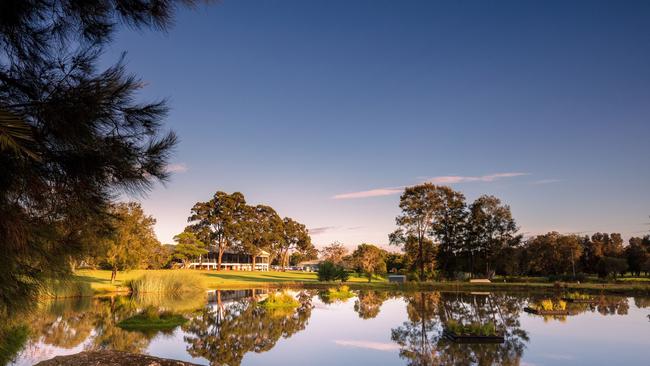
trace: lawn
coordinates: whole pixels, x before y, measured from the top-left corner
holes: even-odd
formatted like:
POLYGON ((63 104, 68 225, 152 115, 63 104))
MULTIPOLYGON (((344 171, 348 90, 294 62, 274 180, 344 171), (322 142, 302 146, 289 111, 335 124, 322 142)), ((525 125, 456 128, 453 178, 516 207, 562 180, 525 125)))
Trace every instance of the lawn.
MULTIPOLYGON (((135 270, 119 272, 115 283, 111 284, 110 281, 111 272, 107 270, 78 270, 74 276, 77 281, 89 283, 93 290, 98 293, 104 293, 124 291, 129 291, 125 284, 129 281, 150 272, 166 273, 184 271, 195 273, 199 273, 205 276, 206 285, 211 289, 220 288, 230 288, 254 286, 267 286, 273 284, 301 284, 318 283, 316 273, 312 272, 305 272, 289 271, 285 272, 273 271, 264 272, 258 271, 253 272, 247 271, 226 271, 204 270, 135 270)), ((352 275, 348 282, 359 283, 367 283, 367 278, 352 275)), ((376 278, 372 282, 387 282, 382 278, 376 278)))
MULTIPOLYGON (((80 270, 76 272, 75 280, 89 285, 95 293, 129 292, 126 282, 148 273, 168 273, 184 271, 202 274, 205 278, 206 286, 211 289, 230 289, 250 287, 279 286, 310 286, 329 285, 318 282, 316 273, 291 271, 283 272, 273 271, 265 272, 198 270, 136 270, 119 272, 114 284, 110 284, 110 271, 102 270, 80 270)), ((463 282, 433 282, 409 283, 399 287, 404 290, 439 290, 443 291, 474 290, 528 290, 532 289, 547 290, 552 290, 555 284, 535 278, 536 281, 526 282, 496 282, 482 284, 463 282)), ((565 283, 567 291, 583 290, 595 293, 605 292, 612 293, 650 293, 650 286, 647 282, 627 279, 623 282, 602 284, 598 283, 565 283)), ((373 279, 372 283, 368 284, 367 278, 352 274, 347 283, 355 288, 378 289, 395 289, 397 285, 388 283, 386 279, 380 278, 373 279)))

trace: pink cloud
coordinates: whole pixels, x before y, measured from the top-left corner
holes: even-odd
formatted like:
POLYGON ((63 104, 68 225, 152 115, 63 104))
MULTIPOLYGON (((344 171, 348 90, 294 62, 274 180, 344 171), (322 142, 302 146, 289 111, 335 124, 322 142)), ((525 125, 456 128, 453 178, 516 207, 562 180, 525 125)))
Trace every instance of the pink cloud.
POLYGON ((176 163, 174 164, 169 164, 166 169, 168 173, 182 173, 187 171, 189 169, 188 168, 185 163, 176 163))
MULTIPOLYGON (((500 179, 507 178, 529 175, 529 173, 511 172, 507 173, 499 173, 481 176, 441 176, 425 179, 424 182, 435 184, 453 184, 473 182, 492 182, 500 179)), ((404 190, 405 186, 401 186, 397 187, 391 187, 374 189, 363 191, 339 194, 333 196, 332 199, 354 199, 385 196, 399 194, 404 190)))
POLYGON ((394 188, 386 188, 374 189, 366 191, 354 192, 350 193, 338 194, 332 197, 334 199, 352 199, 374 197, 392 195, 401 193, 405 187, 396 187, 394 188))

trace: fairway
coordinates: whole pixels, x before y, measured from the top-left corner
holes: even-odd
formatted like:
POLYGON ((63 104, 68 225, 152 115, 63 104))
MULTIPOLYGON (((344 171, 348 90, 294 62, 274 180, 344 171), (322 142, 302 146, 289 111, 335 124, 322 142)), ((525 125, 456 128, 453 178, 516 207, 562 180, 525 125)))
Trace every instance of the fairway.
MULTIPOLYGON (((248 271, 226 271, 204 270, 135 270, 118 272, 116 281, 111 285, 110 280, 111 272, 107 270, 78 270, 75 274, 74 280, 81 282, 89 283, 92 289, 98 293, 104 293, 128 291, 127 285, 128 281, 139 277, 147 273, 169 273, 183 271, 194 273, 199 273, 205 276, 206 283, 209 289, 261 285, 266 286, 270 284, 289 284, 318 283, 316 273, 312 272, 307 272, 289 271, 285 272, 277 271, 267 271, 263 272, 259 271, 252 272, 248 271)), ((352 274, 347 282, 367 283, 367 278, 357 276, 352 274)), ((373 278, 373 282, 386 282, 386 280, 381 278, 373 278)))

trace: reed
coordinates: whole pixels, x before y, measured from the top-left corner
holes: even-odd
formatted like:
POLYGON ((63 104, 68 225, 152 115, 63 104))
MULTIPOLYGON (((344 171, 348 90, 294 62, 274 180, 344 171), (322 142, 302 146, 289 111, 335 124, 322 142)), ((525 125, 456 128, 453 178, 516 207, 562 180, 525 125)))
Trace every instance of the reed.
POLYGON ((148 273, 127 283, 134 295, 147 294, 153 293, 169 295, 175 295, 200 292, 206 290, 205 278, 200 274, 182 271, 170 271, 166 272, 156 272, 148 273))

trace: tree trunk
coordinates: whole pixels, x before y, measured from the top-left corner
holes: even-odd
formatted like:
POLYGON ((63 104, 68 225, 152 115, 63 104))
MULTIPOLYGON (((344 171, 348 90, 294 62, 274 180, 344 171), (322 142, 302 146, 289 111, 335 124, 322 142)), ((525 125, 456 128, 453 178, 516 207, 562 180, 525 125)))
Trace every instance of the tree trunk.
POLYGON ((251 271, 255 271, 256 265, 256 254, 253 254, 252 257, 252 267, 251 271))
POLYGON ((224 250, 221 248, 219 249, 218 258, 217 271, 220 271, 222 266, 221 267, 222 262, 222 258, 224 250))
POLYGON ((112 268, 111 277, 111 284, 113 284, 115 279, 116 279, 117 272, 117 268, 115 267, 112 268))
POLYGON ((422 237, 420 234, 418 237, 419 251, 420 277, 420 281, 424 281, 424 265, 423 246, 423 242, 422 237))

